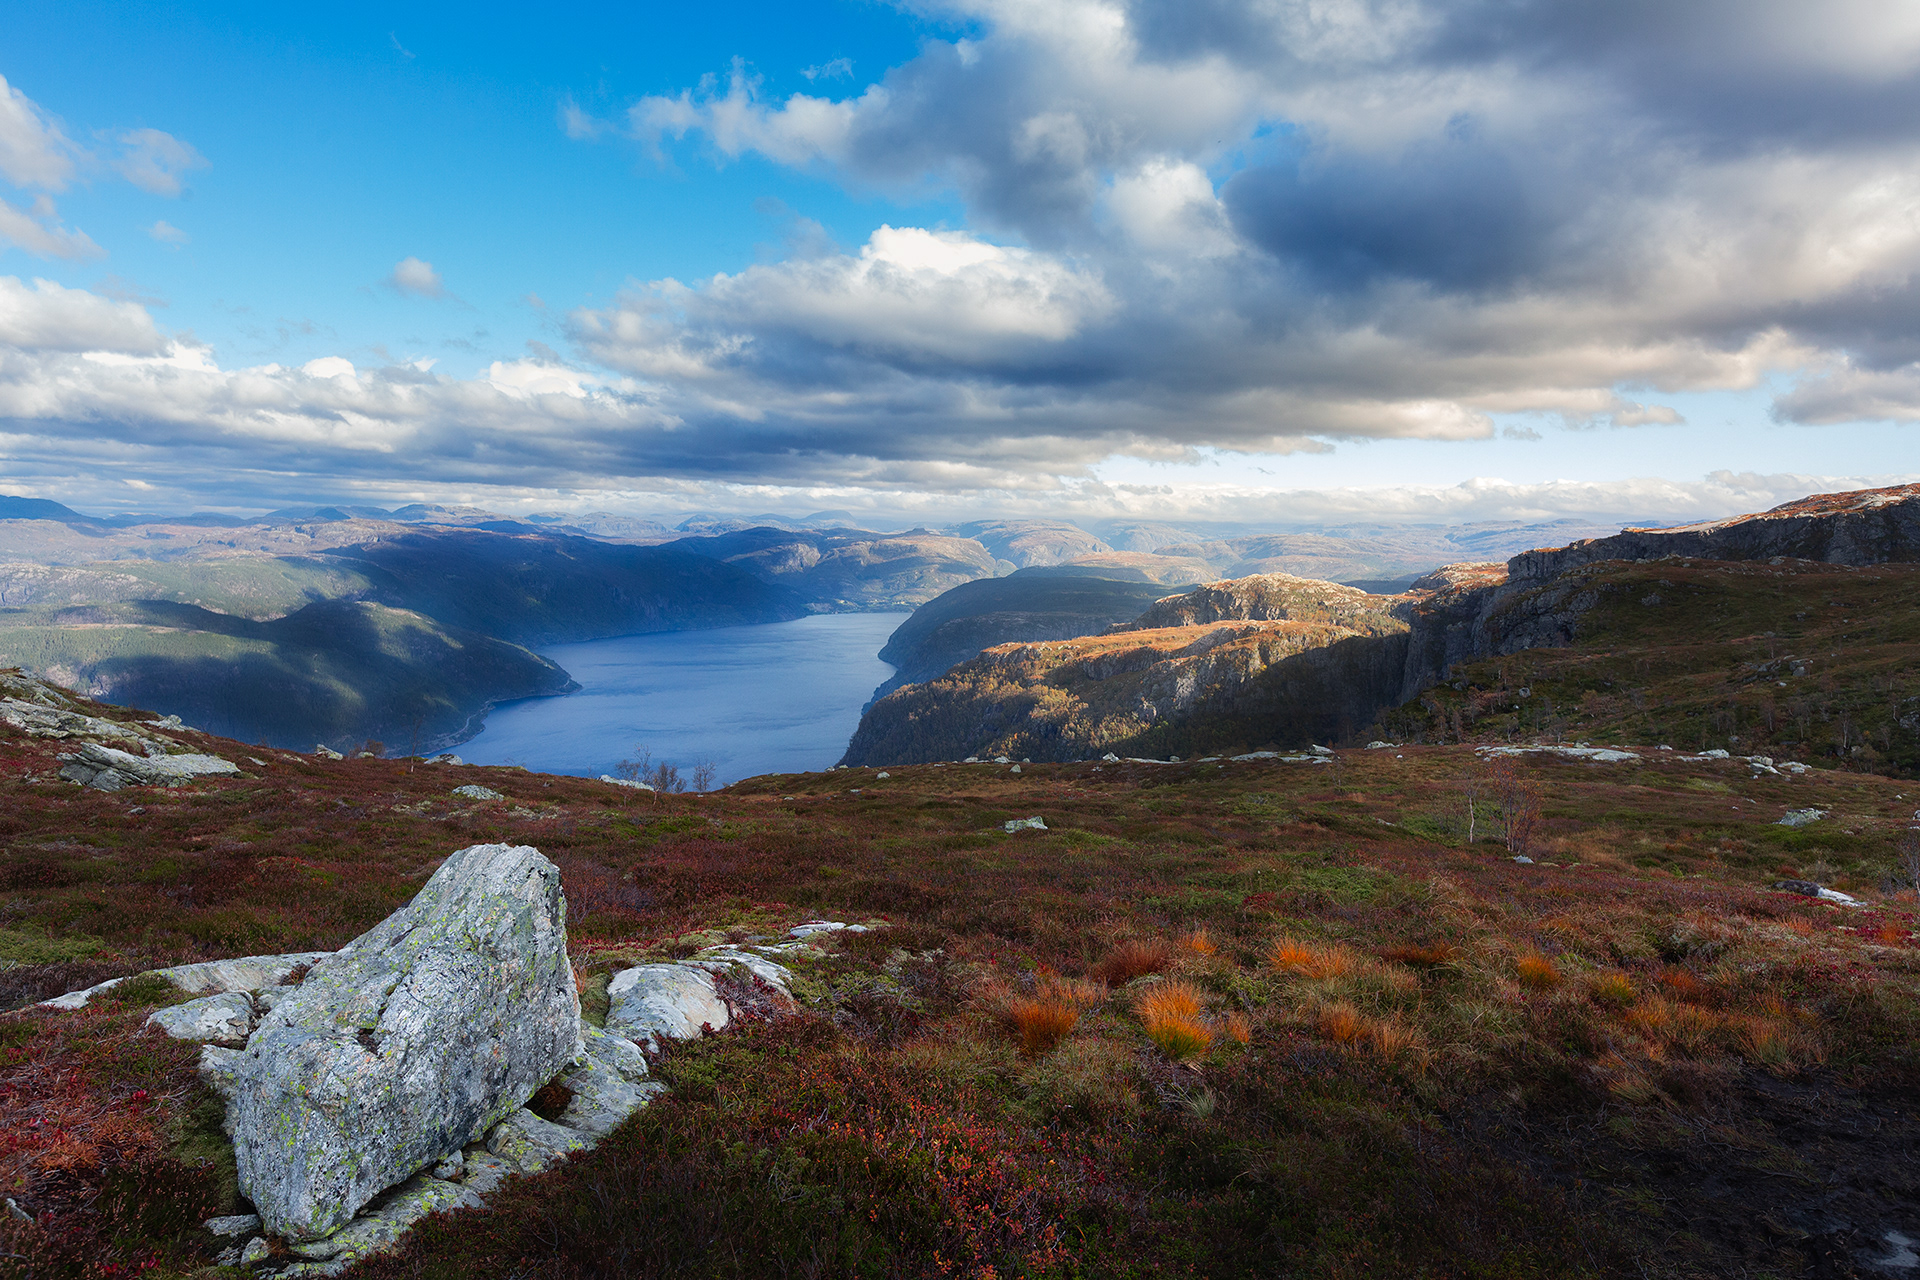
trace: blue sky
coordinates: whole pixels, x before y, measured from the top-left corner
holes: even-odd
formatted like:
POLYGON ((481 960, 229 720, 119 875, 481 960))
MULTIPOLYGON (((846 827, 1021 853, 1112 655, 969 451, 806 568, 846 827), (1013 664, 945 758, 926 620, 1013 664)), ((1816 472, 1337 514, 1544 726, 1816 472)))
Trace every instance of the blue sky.
POLYGON ((880 522, 1006 514, 1209 519, 1688 517, 1751 509, 1820 489, 1920 479, 1920 24, 1905 4, 1844 0, 1819 23, 1787 2, 1610 5, 1411 0, 1252 4, 1228 0, 963 0, 901 5, 832 0, 816 5, 522 9, 0 4, 0 462, 7 488, 95 509, 260 509, 301 501, 466 501, 505 510, 857 510, 880 522))

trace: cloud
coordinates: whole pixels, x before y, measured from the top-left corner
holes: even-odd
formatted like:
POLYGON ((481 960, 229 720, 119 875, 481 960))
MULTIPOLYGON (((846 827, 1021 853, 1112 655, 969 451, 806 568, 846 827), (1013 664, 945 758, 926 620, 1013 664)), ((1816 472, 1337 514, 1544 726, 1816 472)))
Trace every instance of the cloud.
POLYGON ((807 67, 800 73, 809 81, 850 77, 853 73, 853 64, 851 59, 842 56, 825 63, 807 67))
POLYGON ((1484 438, 1496 413, 1543 413, 1576 425, 1679 424, 1665 394, 1750 388, 1785 370, 1850 368, 1777 402, 1787 418, 1905 412, 1920 335, 1920 22, 1897 0, 1843 0, 1844 16, 1815 18, 1790 0, 1607 7, 1473 0, 948 0, 938 11, 971 34, 924 43, 918 56, 847 93, 771 96, 741 62, 678 93, 643 97, 626 112, 625 132, 658 151, 692 140, 721 162, 749 154, 907 196, 947 190, 966 205, 968 232, 924 232, 1011 248, 1004 315, 1061 317, 1053 329, 968 333, 968 322, 993 313, 974 283, 885 289, 868 277, 877 248, 642 290, 572 321, 580 351, 656 384, 695 421, 806 424, 816 445, 861 458, 992 456, 1024 466, 1027 438, 1053 441, 1061 475, 1112 449, 1154 458, 1197 448, 1288 449, 1322 439, 1410 436, 1484 438))
POLYGON ((187 172, 208 167, 208 162, 192 147, 164 131, 149 128, 122 131, 116 138, 121 150, 114 161, 114 169, 130 182, 149 193, 166 197, 178 197, 182 192, 181 175, 187 172))
POLYGON ((39 257, 71 260, 104 257, 106 253, 83 232, 61 225, 53 202, 44 195, 35 199, 31 211, 21 210, 0 198, 0 251, 11 245, 39 257))
POLYGON ((105 351, 144 356, 158 356, 167 346, 144 307, 132 301, 114 302, 86 290, 69 288, 40 278, 28 285, 16 277, 0 277, 0 345, 43 357, 55 353, 105 351))
POLYGON ((157 220, 148 230, 148 234, 153 240, 172 247, 183 246, 191 241, 189 234, 163 220, 157 220))
POLYGON ((408 256, 396 264, 385 283, 394 290, 403 294, 432 299, 438 299, 445 296, 442 279, 439 273, 434 270, 431 264, 413 256, 408 256))
POLYGON ((54 191, 64 190, 74 175, 74 146, 38 106, 0 75, 0 174, 17 187, 34 187, 54 191))

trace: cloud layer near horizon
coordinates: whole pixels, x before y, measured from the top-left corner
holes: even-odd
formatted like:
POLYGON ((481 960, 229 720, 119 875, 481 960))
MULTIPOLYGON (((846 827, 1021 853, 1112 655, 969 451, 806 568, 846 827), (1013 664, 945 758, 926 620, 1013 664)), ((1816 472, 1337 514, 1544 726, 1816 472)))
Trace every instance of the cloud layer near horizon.
MULTIPOLYGON (((791 257, 698 281, 636 283, 612 303, 566 316, 571 361, 504 361, 466 380, 407 365, 359 371, 340 360, 236 370, 159 330, 141 307, 39 282, 0 279, 0 410, 13 456, 49 459, 83 442, 159 473, 221 467, 366 483, 410 477, 452 485, 614 488, 631 481, 1053 494, 1112 454, 1176 460, 1203 448, 1282 453, 1347 438, 1483 439, 1497 413, 1534 412, 1617 427, 1676 420, 1663 394, 1752 387, 1787 374, 1775 414, 1805 424, 1920 416, 1920 12, 1897 0, 1838 0, 1815 13, 1788 0, 1552 4, 1483 0, 954 0, 939 8, 979 34, 925 45, 917 58, 842 96, 764 97, 745 68, 600 122, 570 110, 566 133, 809 168, 850 186, 902 193, 955 191, 969 210, 967 231, 883 226, 850 251, 800 233, 791 257)), ((0 173, 46 191, 70 181, 74 150, 45 112, 0 85, 0 173)), ((121 172, 160 193, 198 158, 149 140, 121 172)), ((0 218, 40 229, 42 254, 86 251, 50 220, 0 205, 0 218)), ((437 295, 441 279, 421 263, 394 287, 437 295)))

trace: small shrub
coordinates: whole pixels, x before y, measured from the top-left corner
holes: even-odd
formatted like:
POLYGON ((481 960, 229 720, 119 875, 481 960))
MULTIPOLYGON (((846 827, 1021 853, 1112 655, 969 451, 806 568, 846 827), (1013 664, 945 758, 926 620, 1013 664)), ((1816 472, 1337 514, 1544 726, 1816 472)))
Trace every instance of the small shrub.
POLYGON ((1157 939, 1129 939, 1118 944, 1092 971, 1093 977, 1111 986, 1120 986, 1137 978, 1164 970, 1172 960, 1172 949, 1165 941, 1157 939))
POLYGON ((1520 956, 1517 963, 1518 977, 1522 985, 1537 991, 1549 990, 1558 986, 1563 980, 1561 973, 1550 958, 1537 952, 1527 952, 1520 956))

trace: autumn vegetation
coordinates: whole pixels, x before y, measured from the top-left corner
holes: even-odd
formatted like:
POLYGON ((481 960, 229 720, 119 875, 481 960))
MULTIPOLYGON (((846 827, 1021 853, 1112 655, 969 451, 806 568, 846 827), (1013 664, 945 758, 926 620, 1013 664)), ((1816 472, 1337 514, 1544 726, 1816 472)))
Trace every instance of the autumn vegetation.
POLYGON ((796 965, 796 1012, 758 1005, 735 1031, 667 1048, 652 1068, 672 1089, 596 1150, 502 1192, 487 1209, 432 1220, 357 1277, 543 1276, 1818 1276, 1873 1250, 1917 1194, 1920 983, 1913 885, 1901 852, 1920 793, 1851 759, 1824 757, 1799 778, 1661 752, 1636 765, 1515 757, 1509 778, 1538 801, 1523 865, 1502 840, 1497 779, 1469 745, 1344 750, 1333 763, 933 765, 767 777, 705 795, 640 793, 582 779, 367 759, 325 762, 208 738, 195 744, 245 762, 247 777, 166 791, 85 792, 53 779, 55 743, 0 736, 0 1190, 32 1221, 0 1220, 0 1269, 31 1276, 208 1275, 217 1245, 197 1223, 238 1206, 216 1100, 192 1074, 193 1052, 141 1027, 164 988, 135 981, 76 1014, 33 1009, 31 1001, 161 963, 338 946, 404 903, 449 851, 489 839, 536 844, 561 866, 584 1010, 604 1018, 609 976, 632 963, 775 934, 814 916, 867 923, 796 965), (1865 903, 1842 907, 1770 888, 1784 877, 1820 879, 1865 903), (449 791, 480 781, 509 798, 476 804, 449 791), (1050 829, 1006 834, 1004 820, 1039 813, 1050 829), (1776 819, 1809 806, 1830 816, 1796 829, 1776 819))

